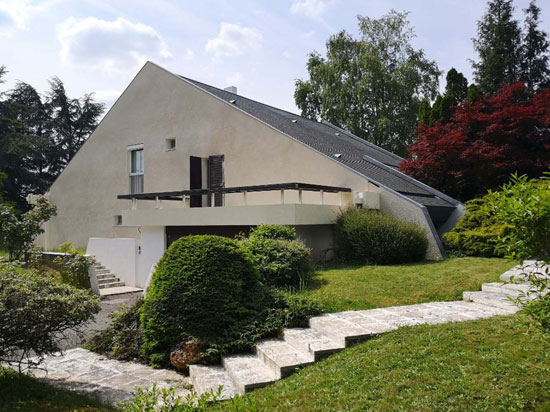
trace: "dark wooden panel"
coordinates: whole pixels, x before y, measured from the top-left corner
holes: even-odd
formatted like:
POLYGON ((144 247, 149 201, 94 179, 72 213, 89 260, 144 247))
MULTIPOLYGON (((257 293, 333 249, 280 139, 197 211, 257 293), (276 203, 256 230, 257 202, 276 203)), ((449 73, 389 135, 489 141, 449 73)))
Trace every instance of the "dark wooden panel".
MULTIPOLYGON (((223 206, 224 200, 224 194, 216 190, 222 190, 225 186, 224 173, 224 155, 213 155, 208 158, 208 189, 216 191, 214 194, 214 206, 218 207, 223 206)), ((207 198, 209 199, 208 206, 211 206, 211 195, 207 198)))

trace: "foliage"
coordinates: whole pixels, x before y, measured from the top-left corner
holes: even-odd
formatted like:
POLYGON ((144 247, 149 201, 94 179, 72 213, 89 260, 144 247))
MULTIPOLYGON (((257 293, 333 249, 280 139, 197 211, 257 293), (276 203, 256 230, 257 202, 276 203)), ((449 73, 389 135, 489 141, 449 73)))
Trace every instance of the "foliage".
POLYGON ((59 256, 54 259, 54 265, 61 275, 63 282, 81 289, 91 289, 89 274, 89 268, 94 262, 93 258, 76 253, 69 253, 63 256, 59 256))
POLYGON ((15 260, 22 258, 25 253, 29 251, 35 238, 45 231, 41 226, 52 217, 56 215, 56 207, 48 202, 45 197, 39 196, 31 209, 23 214, 19 217, 13 208, 4 204, 0 204, 0 246, 6 249, 9 253, 9 260, 15 260))
POLYGON ((515 172, 533 177, 537 177, 547 170, 550 162, 550 89, 545 90, 529 98, 525 98, 526 88, 521 82, 504 89, 492 98, 478 97, 477 101, 468 101, 458 107, 450 122, 446 124, 437 123, 433 126, 419 125, 417 139, 410 149, 410 157, 402 162, 400 168, 405 173, 449 195, 464 201, 485 193, 490 189, 496 189, 508 181, 510 175, 515 172))
MULTIPOLYGON (((43 98, 32 86, 19 81, 11 91, 0 94, 0 164, 7 175, 4 190, 5 200, 14 203, 19 211, 27 210, 26 195, 33 193, 43 193, 61 172, 88 136, 95 128, 104 109, 103 104, 95 103, 91 94, 75 99, 69 98, 61 81, 55 77, 50 80, 50 92, 43 98)), ((6 71, 3 65, 0 69, 0 82, 6 71)))
POLYGON ((373 264, 396 264, 420 261, 424 259, 428 244, 426 233, 416 224, 397 220, 389 216, 383 215, 377 212, 362 209, 350 208, 339 214, 336 223, 336 243, 339 255, 346 261, 373 264))
POLYGON ((344 30, 330 37, 327 43, 326 59, 316 52, 310 53, 307 65, 309 80, 297 80, 294 98, 303 116, 313 119, 322 119, 345 129, 358 136, 395 153, 403 155, 414 136, 420 102, 425 97, 433 98, 437 90, 439 71, 435 62, 427 59, 422 49, 413 49, 412 40, 415 34, 407 18, 407 13, 399 13, 393 10, 378 19, 358 16, 360 39, 356 39, 344 30))
POLYGON ((442 261, 403 265, 367 266, 337 265, 318 270, 310 284, 310 288, 299 293, 320 305, 324 312, 339 312, 353 310, 362 310, 383 307, 406 305, 428 302, 461 300, 463 291, 480 290, 482 283, 498 281, 499 275, 511 268, 515 264, 507 259, 498 258, 474 258, 470 257, 458 258, 452 257, 442 261))
POLYGON ((27 412, 31 411, 50 412, 115 412, 114 408, 101 402, 93 397, 87 396, 68 389, 57 388, 47 383, 43 380, 35 378, 26 374, 19 373, 7 368, 0 367, 0 412, 27 412))
POLYGON ((232 330, 241 322, 254 315, 261 304, 262 293, 259 275, 252 256, 244 247, 234 240, 222 237, 205 235, 183 237, 173 243, 160 260, 153 275, 150 288, 144 302, 142 314, 143 342, 142 355, 155 366, 163 366, 167 364, 170 351, 176 344, 191 337, 206 343, 216 340, 228 330, 232 330))
POLYGON ((472 63, 476 82, 481 88, 484 94, 493 95, 502 87, 515 83, 520 79, 519 66, 521 59, 520 49, 521 45, 521 33, 518 21, 513 19, 513 9, 512 0, 490 0, 488 4, 486 13, 478 23, 477 38, 473 39, 475 48, 479 56, 479 60, 472 63))
POLYGON ((243 244, 252 254, 256 258, 261 280, 264 284, 279 287, 290 287, 297 288, 306 284, 311 276, 312 270, 310 259, 311 250, 300 241, 294 240, 293 241, 254 236, 254 231, 249 240, 243 240, 243 244))
MULTIPOLYGON (((220 400, 222 387, 220 386, 216 392, 211 391, 203 394, 200 397, 193 393, 189 394, 185 397, 177 396, 174 388, 166 389, 159 389, 155 383, 153 387, 148 389, 138 388, 135 398, 124 403, 119 402, 120 412, 198 412, 210 410, 212 405, 220 400)), ((234 398, 223 403, 224 410, 232 412, 259 412, 255 402, 237 394, 234 398)))
POLYGON ((142 333, 140 319, 143 300, 139 299, 135 304, 128 307, 124 306, 122 308, 110 315, 111 323, 106 329, 100 331, 86 343, 87 348, 98 353, 104 354, 110 358, 127 361, 141 358, 140 350, 142 343, 142 333))
MULTIPOLYGON (((550 380, 550 354, 548 337, 530 327, 524 316, 516 315, 438 325, 427 325, 401 328, 345 350, 273 384, 244 395, 245 399, 256 403, 257 409, 267 412, 276 411, 294 412, 309 411, 375 411, 379 412, 410 411, 549 411, 548 384, 550 380)), ((215 411, 228 410, 224 402, 212 406, 215 411)))
POLYGON ((275 289, 268 289, 264 295, 263 305, 264 309, 251 318, 242 321, 240 325, 226 331, 217 342, 209 345, 204 354, 203 359, 207 362, 219 362, 221 356, 228 354, 250 351, 258 340, 269 337, 275 337, 280 334, 283 329, 289 327, 308 327, 308 318, 322 313, 319 305, 305 296, 295 295, 289 292, 275 289))
POLYGON ((72 243, 68 241, 62 243, 57 247, 56 252, 63 253, 70 253, 74 251, 75 249, 72 243))
POLYGON ((454 254, 458 255, 492 257, 502 257, 507 255, 507 251, 500 241, 501 238, 508 235, 512 227, 508 224, 504 224, 496 217, 495 213, 487 208, 488 196, 471 200, 465 203, 465 213, 451 231, 447 232, 444 236, 447 248, 454 254))
POLYGON ((64 333, 72 330, 78 332, 81 325, 100 310, 100 300, 98 296, 94 296, 91 292, 77 289, 59 282, 50 277, 38 274, 34 271, 18 270, 12 265, 0 265, 0 334, 0 361, 18 366, 20 370, 28 366, 39 364, 45 356, 60 351, 65 338, 64 333))
POLYGON ((525 16, 525 26, 522 41, 523 44, 520 68, 522 81, 526 83, 528 89, 532 91, 537 91, 542 88, 550 86, 549 47, 550 45, 547 34, 539 28, 540 21, 539 16, 541 11, 534 0, 531 0, 527 9, 524 10, 525 16))
POLYGON ((550 260, 550 209, 550 177, 545 177, 538 179, 529 179, 525 176, 518 176, 514 174, 509 182, 503 186, 501 191, 489 193, 487 207, 491 213, 504 224, 510 225, 512 229, 506 236, 500 239, 510 255, 519 260, 533 258, 550 260))
POLYGON ((447 73, 446 77, 446 81, 445 94, 451 96, 453 100, 451 104, 455 106, 465 100, 467 96, 468 90, 468 81, 464 75, 452 67, 447 73))
POLYGON ((178 396, 174 388, 165 388, 159 389, 155 383, 151 388, 145 388, 138 387, 135 398, 123 403, 119 401, 118 405, 121 412, 199 412, 208 410, 210 404, 217 401, 221 395, 221 387, 216 393, 212 392, 204 393, 199 397, 193 392, 184 397, 178 396))
POLYGON ((249 235, 249 239, 277 239, 291 241, 296 240, 297 237, 295 228, 290 226, 278 225, 270 225, 264 224, 252 229, 249 235))
POLYGON ((524 309, 525 313, 531 316, 546 333, 550 333, 550 266, 537 262, 531 270, 527 271, 523 268, 524 281, 528 282, 530 286, 526 293, 521 293, 515 300, 516 304, 524 309))

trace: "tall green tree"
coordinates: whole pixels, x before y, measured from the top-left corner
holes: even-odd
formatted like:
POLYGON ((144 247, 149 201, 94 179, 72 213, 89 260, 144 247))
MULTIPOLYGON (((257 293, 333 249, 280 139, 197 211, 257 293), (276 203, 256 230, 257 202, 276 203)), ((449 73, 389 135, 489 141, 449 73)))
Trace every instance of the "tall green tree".
POLYGON ((330 37, 327 43, 326 58, 315 52, 310 54, 307 65, 310 80, 297 80, 294 98, 303 115, 312 119, 328 121, 395 153, 403 155, 414 138, 420 104, 424 97, 434 98, 437 91, 439 71, 435 62, 427 59, 423 50, 413 48, 411 42, 415 34, 407 18, 407 13, 400 13, 393 10, 379 19, 358 16, 360 33, 360 38, 356 39, 344 31, 330 37))
POLYGON ((430 123, 431 110, 431 106, 430 102, 428 98, 424 98, 421 102, 419 109, 418 119, 418 123, 420 124, 429 125, 430 123))
POLYGON ((458 104, 462 102, 466 99, 468 90, 468 82, 465 76, 454 68, 451 68, 447 73, 446 77, 446 81, 445 94, 450 96, 452 100, 452 104, 456 106, 458 104))
POLYGON ((550 83, 549 50, 549 45, 548 34, 539 28, 540 21, 539 18, 541 11, 534 0, 529 3, 528 9, 524 9, 525 15, 521 67, 521 78, 526 84, 528 88, 531 92, 535 92, 541 88, 548 87, 550 83))
MULTIPOLYGON (((94 102, 92 95, 85 95, 79 99, 71 99, 67 97, 63 84, 59 79, 55 78, 50 81, 50 91, 47 96, 42 96, 29 84, 19 81, 12 90, 0 94, 0 167, 7 176, 3 190, 5 200, 14 204, 21 211, 28 209, 26 196, 31 193, 44 193, 70 160, 96 126, 104 109, 102 104, 94 102)), ((0 69, 0 79, 7 73, 3 65, 0 69)))
POLYGON ((472 62, 476 82, 485 95, 494 95, 501 87, 517 82, 520 78, 520 61, 521 33, 518 21, 513 19, 513 9, 512 0, 493 0, 488 2, 486 13, 478 23, 477 38, 473 39, 475 49, 479 56, 479 60, 472 62))

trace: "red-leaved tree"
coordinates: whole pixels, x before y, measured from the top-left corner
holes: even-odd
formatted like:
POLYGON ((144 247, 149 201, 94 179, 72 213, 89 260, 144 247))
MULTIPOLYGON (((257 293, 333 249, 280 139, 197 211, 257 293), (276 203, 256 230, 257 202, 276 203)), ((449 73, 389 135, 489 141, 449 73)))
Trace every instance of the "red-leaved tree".
POLYGON ((489 189, 495 189, 507 182, 513 172, 535 178, 550 170, 550 89, 546 89, 531 97, 526 97, 526 87, 520 82, 502 89, 495 97, 487 99, 482 97, 476 102, 465 102, 458 108, 448 124, 437 123, 433 126, 420 125, 417 130, 418 135, 415 141, 409 148, 410 156, 401 163, 400 168, 403 172, 451 196, 464 201, 485 193, 489 189))

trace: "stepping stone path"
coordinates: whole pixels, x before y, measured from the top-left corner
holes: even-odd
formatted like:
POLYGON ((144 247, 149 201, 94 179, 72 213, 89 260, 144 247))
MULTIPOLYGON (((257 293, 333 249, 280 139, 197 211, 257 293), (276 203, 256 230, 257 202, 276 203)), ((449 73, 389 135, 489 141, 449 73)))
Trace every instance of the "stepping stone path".
MULTIPOLYGON (((522 272, 516 267, 501 275, 501 280, 509 281, 511 276, 515 277, 515 284, 485 283, 479 292, 464 292, 462 301, 448 302, 436 302, 376 309, 335 313, 311 318, 309 323, 310 327, 301 329, 293 328, 284 330, 282 340, 272 339, 258 342, 253 353, 224 357, 220 366, 191 365, 188 378, 173 371, 155 369, 136 363, 111 360, 83 349, 74 349, 65 352, 63 356, 47 358, 44 365, 49 373, 39 371, 34 374, 56 385, 80 391, 91 392, 107 402, 114 403, 116 399, 129 399, 138 387, 147 387, 158 381, 160 387, 169 386, 177 388, 178 394, 184 396, 190 393, 188 389, 189 381, 198 395, 211 391, 215 392, 223 384, 222 399, 229 399, 236 395, 270 384, 347 347, 375 336, 405 326, 459 322, 512 314, 520 310, 508 297, 515 298, 528 290, 529 284, 522 278, 517 276, 522 272)), ((535 262, 526 262, 531 269, 535 267, 535 262)))

